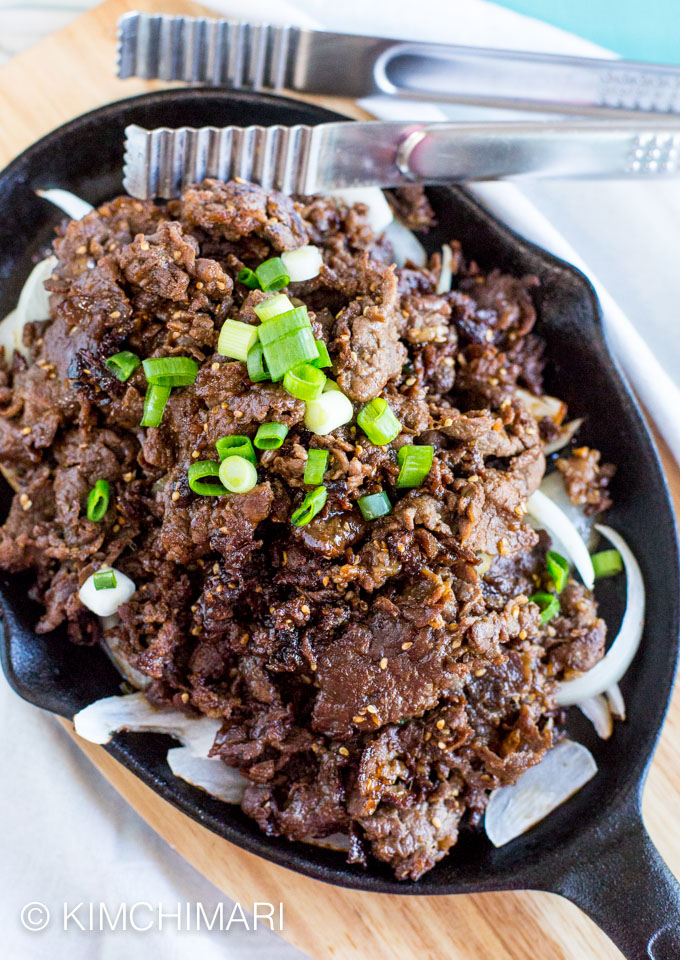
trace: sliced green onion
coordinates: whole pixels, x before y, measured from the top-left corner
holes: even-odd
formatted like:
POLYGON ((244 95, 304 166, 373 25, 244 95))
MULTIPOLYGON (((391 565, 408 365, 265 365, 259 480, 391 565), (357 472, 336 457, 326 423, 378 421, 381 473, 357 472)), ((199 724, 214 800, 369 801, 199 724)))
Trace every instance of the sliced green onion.
POLYGON ((218 340, 217 351, 220 355, 242 361, 246 361, 249 352, 258 339, 258 327, 228 318, 223 325, 218 340))
MULTIPOLYGON (((300 306, 278 314, 267 320, 258 328, 261 343, 266 346, 280 340, 301 329, 308 328, 311 332, 311 324, 306 306, 300 306)), ((315 357, 319 352, 315 349, 315 357)))
POLYGON ((296 398, 306 401, 314 401, 321 396, 326 379, 325 374, 310 363, 303 363, 286 372, 283 381, 284 389, 296 398))
POLYGON ((391 512, 392 506, 387 494, 383 491, 375 494, 364 496, 358 499, 357 503, 365 520, 370 521, 386 515, 391 512))
POLYGON ((113 570, 101 570, 93 573, 93 583, 96 590, 111 589, 115 588, 117 585, 115 574, 113 570))
POLYGON ((153 358, 145 359, 142 363, 147 380, 150 384, 169 387, 174 387, 188 385, 195 382, 198 370, 198 365, 196 361, 187 357, 168 357, 164 358, 153 358))
POLYGON ((263 323, 271 320, 278 316, 289 312, 295 309, 293 304, 287 296, 282 294, 277 295, 267 299, 254 306, 254 311, 258 317, 263 323))
POLYGON ((284 263, 278 256, 267 260, 262 263, 257 267, 255 272, 261 286, 262 290, 266 292, 279 290, 288 284, 290 279, 284 263))
POLYGON ((252 382, 259 382, 271 379, 265 363, 262 345, 258 340, 248 352, 247 359, 248 376, 252 382))
POLYGON ((140 425, 143 426, 158 427, 162 420, 164 409, 170 395, 171 389, 169 386, 165 386, 152 384, 148 387, 145 398, 143 415, 140 425))
POLYGON ((304 423, 308 430, 317 435, 325 435, 353 420, 354 412, 352 403, 347 396, 343 394, 331 380, 327 380, 322 395, 315 401, 306 403, 304 423))
POLYGON ((432 466, 434 451, 434 447, 430 445, 405 445, 398 451, 398 461, 401 468, 396 484, 397 488, 414 488, 422 485, 432 466))
POLYGON ((237 273, 237 280, 250 289, 257 289, 261 286, 255 272, 248 267, 244 267, 237 273))
POLYGON ((108 358, 105 362, 105 366, 122 382, 126 382, 132 374, 139 366, 141 362, 138 356, 130 351, 122 351, 108 358))
POLYGON ((317 340, 315 341, 318 352, 318 357, 314 360, 311 361, 314 366, 320 368, 332 367, 332 362, 329 355, 326 344, 323 340, 317 340))
POLYGON ((239 456, 248 460, 256 466, 257 460, 253 445, 249 437, 242 435, 229 435, 221 438, 217 440, 215 445, 221 462, 231 456, 239 456))
POLYGON ((261 425, 258 429, 254 439, 254 446, 258 449, 264 450, 269 449, 277 449, 281 447, 288 432, 288 427, 281 423, 275 422, 269 422, 261 425))
POLYGON ((591 558, 596 579, 613 576, 619 573, 624 569, 622 559, 620 553, 616 550, 611 549, 602 551, 591 556, 591 558))
POLYGON ((548 551, 546 555, 546 564, 548 572, 553 580, 557 594, 561 593, 567 583, 569 572, 569 562, 565 557, 554 551, 548 551))
POLYGON ((108 512, 110 493, 110 485, 106 480, 98 479, 88 496, 87 503, 87 518, 93 522, 100 522, 108 512))
POLYGON ((560 602, 555 594, 547 592, 539 591, 530 596, 529 600, 537 604, 541 610, 540 620, 541 624, 546 624, 558 614, 560 610, 560 602))
POLYGON ((384 445, 395 439, 400 433, 402 428, 400 423, 384 398, 379 397, 372 400, 364 406, 357 416, 357 422, 372 442, 377 445, 384 445))
POLYGON ((252 462, 239 456, 231 456, 221 462, 219 469, 219 478, 226 489, 233 493, 247 493, 256 486, 258 479, 256 469, 252 462))
POLYGON ((326 503, 327 497, 327 491, 325 487, 321 485, 316 488, 305 496, 300 506, 292 514, 290 519, 293 525, 298 527, 306 525, 322 510, 326 503))
POLYGON ((288 273, 290 282, 304 282, 317 276, 323 264, 323 258, 320 249, 311 245, 306 245, 295 250, 282 253, 281 259, 288 273))
MULTIPOLYGON (((287 371, 301 364, 315 359, 318 355, 311 327, 307 327, 296 331, 290 335, 274 342, 263 346, 263 350, 266 363, 273 381, 280 381, 287 371)), ((263 324, 261 329, 267 328, 268 324, 263 324)))
POLYGON ((315 448, 309 450, 303 478, 305 484, 317 485, 322 483, 327 466, 329 455, 328 451, 315 448))
POLYGON ((223 495, 227 492, 224 486, 218 481, 214 479, 209 480, 206 478, 216 478, 219 476, 220 464, 211 460, 193 462, 189 467, 187 477, 189 485, 192 491, 199 495, 223 495))

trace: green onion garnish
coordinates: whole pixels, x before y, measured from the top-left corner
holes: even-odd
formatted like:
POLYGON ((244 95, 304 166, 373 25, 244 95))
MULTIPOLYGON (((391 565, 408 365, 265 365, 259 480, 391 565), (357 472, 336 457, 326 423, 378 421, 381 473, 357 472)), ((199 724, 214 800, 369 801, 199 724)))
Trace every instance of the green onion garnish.
POLYGON ((267 322, 282 314, 287 313, 295 309, 291 301, 286 295, 279 294, 261 302, 254 307, 254 311, 262 323, 267 322))
POLYGON ((196 361, 188 357, 165 357, 163 358, 151 358, 144 360, 142 364, 147 380, 150 384, 169 387, 174 387, 192 384, 196 380, 198 365, 196 361))
POLYGON ((106 480, 98 479, 88 496, 87 503, 87 519, 93 522, 100 522, 106 514, 109 506, 110 486, 106 480))
POLYGON ((364 496, 358 499, 357 503, 365 520, 370 521, 391 513, 392 505, 385 491, 375 494, 364 496))
POLYGON ((229 435, 221 438, 217 440, 215 445, 221 462, 231 456, 239 456, 245 458, 255 465, 257 464, 257 460, 253 445, 249 437, 242 435, 229 435))
POLYGON ((398 459, 401 469, 396 484, 397 488, 414 488, 419 486, 423 483, 431 468, 433 460, 434 447, 430 445, 404 445, 398 452, 398 459))
POLYGON ((323 392, 326 377, 324 373, 310 363, 302 363, 285 373, 283 381, 284 389, 293 396, 298 399, 306 401, 313 401, 319 398, 323 392))
POLYGON ((298 527, 306 525, 322 510, 326 503, 327 497, 327 489, 322 485, 317 487, 312 491, 306 494, 300 506, 292 514, 290 519, 293 525, 298 527))
MULTIPOLYGON (((306 307, 302 306, 279 313, 263 322, 259 328, 260 340, 264 347, 285 338, 299 330, 308 328, 311 332, 311 325, 306 307)), ((315 344, 315 357, 319 355, 315 344)))
POLYGON ((624 568, 622 559, 618 551, 614 549, 609 549, 597 553, 591 556, 595 577, 597 579, 605 577, 613 576, 621 572, 624 568))
POLYGON ((363 407, 357 417, 357 422, 372 442, 377 445, 384 445, 395 439, 401 431, 401 425, 384 398, 378 398, 372 400, 363 407))
POLYGON ((548 572, 553 580, 557 594, 561 593, 567 583, 569 571, 569 563, 567 559, 555 551, 548 551, 546 555, 546 564, 548 572))
POLYGON ((541 610, 540 620, 541 624, 546 624, 558 614, 560 610, 560 602, 555 594, 547 592, 539 591, 530 596, 529 600, 537 604, 541 610))
POLYGON ((205 479, 208 478, 216 478, 219 476, 220 464, 214 461, 208 460, 194 462, 189 466, 187 477, 189 485, 192 491, 199 495, 224 495, 227 491, 223 485, 218 481, 205 479))
POLYGON ((150 384, 147 390, 145 398, 143 415, 140 425, 143 426, 158 427, 162 420, 164 409, 170 395, 171 389, 169 386, 165 386, 150 384))
POLYGON ((265 363, 262 344, 258 340, 249 351, 247 357, 247 362, 248 376, 252 382, 259 382, 271 379, 265 363))
POLYGON ((313 448, 308 451, 308 455, 305 467, 303 480, 305 484, 317 485, 322 483, 327 466, 329 455, 327 450, 313 448))
POLYGON ((266 260, 257 267, 255 272, 261 286, 262 290, 266 292, 279 290, 288 284, 290 279, 283 261, 280 258, 277 257, 266 260))
POLYGON ((275 422, 261 424, 258 429, 254 439, 254 446, 258 449, 264 450, 271 449, 277 449, 281 447, 288 432, 288 427, 281 423, 275 422))
POLYGON ((245 362, 249 352, 258 339, 258 327, 253 325, 234 320, 228 318, 222 326, 218 340, 217 351, 220 355, 245 362))
POLYGON ((255 272, 248 267, 244 267, 237 273, 237 280, 250 289, 257 289, 261 286, 255 272))
POLYGON ((314 360, 311 361, 314 366, 320 368, 332 367, 332 362, 329 355, 325 341, 321 340, 317 340, 315 341, 318 352, 318 357, 314 360))
MULTIPOLYGON (((273 381, 280 381, 287 371, 303 363, 313 360, 318 354, 311 327, 307 327, 296 331, 272 343, 263 345, 263 350, 266 363, 273 381)), ((261 330, 269 326, 268 322, 262 325, 261 330)), ((277 323, 278 319, 270 322, 277 323)))
POLYGON ((99 570, 93 574, 93 583, 96 590, 111 589, 117 586, 114 570, 99 570))
POLYGON ((256 469, 252 462, 239 456, 231 456, 221 462, 219 469, 219 478, 226 489, 233 493, 247 493, 256 486, 258 479, 256 469))
POLYGON ((105 366, 122 382, 126 382, 132 374, 139 366, 141 362, 138 356, 130 351, 122 351, 108 358, 105 362, 105 366))

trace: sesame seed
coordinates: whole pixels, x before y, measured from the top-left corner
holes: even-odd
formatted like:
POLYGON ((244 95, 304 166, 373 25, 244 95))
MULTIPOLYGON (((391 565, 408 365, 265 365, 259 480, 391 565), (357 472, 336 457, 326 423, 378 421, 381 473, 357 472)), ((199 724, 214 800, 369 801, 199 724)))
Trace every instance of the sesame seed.
POLYGON ((227 288, 225 283, 221 281, 217 281, 216 284, 217 288, 221 291, 223 291, 227 288))
POLYGON ((342 755, 345 756, 349 756, 349 752, 347 748, 343 746, 341 747, 340 747, 338 752, 342 755))
POLYGON ((524 641, 527 637, 527 631, 523 629, 519 632, 519 639, 524 641))
POLYGON ((407 386, 413 386, 416 382, 416 378, 414 377, 410 377, 406 379, 405 384, 407 386))
POLYGON ((27 427, 22 428, 21 433, 22 435, 26 436, 30 434, 31 432, 31 427, 29 426, 25 426, 27 427))
POLYGON ((312 672, 316 672, 317 670, 317 666, 316 664, 312 664, 310 667, 310 668, 312 672))
POLYGON ((512 608, 511 615, 516 618, 519 614, 519 606, 517 605, 512 608))
POLYGON ((113 527, 112 529, 114 533, 116 533, 120 531, 120 526, 117 522, 113 527))
POLYGON ((121 314, 121 312, 117 310, 114 310, 110 315, 110 319, 116 319, 120 318, 121 314))
POLYGON ((200 281, 198 281, 195 286, 196 286, 196 289, 203 289, 204 284, 200 281))
POLYGON ((443 741, 438 741, 437 745, 440 750, 446 750, 446 743, 443 741))
POLYGON ((303 604, 301 607, 302 614, 309 615, 311 612, 310 608, 308 604, 303 604))
POLYGON ((475 676, 476 677, 480 677, 486 674, 486 668, 481 668, 473 672, 475 676))
POLYGON ((440 820, 436 817, 432 817, 431 822, 435 829, 439 829, 441 828, 441 824, 440 820))
POLYGON ((150 246, 148 242, 142 242, 140 245, 141 250, 146 251, 150 250, 150 246))
POLYGON ((195 450, 193 452, 192 450, 191 456, 192 458, 197 459, 200 455, 199 451, 195 450))
POLYGON ((402 643, 401 648, 404 652, 405 651, 409 649, 413 646, 413 642, 406 642, 402 643))
POLYGON ((211 366, 211 369, 214 371, 218 371, 220 368, 220 364, 217 362, 213 362, 211 366))
POLYGON ((183 703, 188 703, 190 698, 188 692, 183 692, 185 693, 182 693, 180 698, 183 703))
POLYGON ((441 730, 445 725, 445 720, 441 719, 437 721, 436 726, 437 728, 441 730))
POLYGON ((353 717, 353 722, 357 724, 365 722, 365 717, 357 715, 353 717))
POLYGON ((380 662, 380 668, 381 670, 385 670, 387 666, 388 662, 387 658, 383 657, 380 662))
POLYGON ((443 426, 448 427, 452 425, 453 423, 453 419, 449 417, 447 417, 443 422, 443 426))
POLYGON ((324 587, 328 586, 330 579, 327 575, 323 577, 322 582, 322 583, 324 587))
POLYGON ((242 418, 244 415, 243 411, 239 410, 235 410, 233 414, 235 418, 242 418))
POLYGON ((134 476, 133 472, 126 472, 123 476, 123 480, 127 483, 131 482, 133 480, 134 476))
POLYGON ((81 255, 85 254, 87 251, 87 246, 85 245, 80 245, 76 250, 76 254, 81 255))
POLYGON ((366 708, 367 712, 371 714, 377 714, 378 711, 376 706, 371 704, 368 704, 366 708))

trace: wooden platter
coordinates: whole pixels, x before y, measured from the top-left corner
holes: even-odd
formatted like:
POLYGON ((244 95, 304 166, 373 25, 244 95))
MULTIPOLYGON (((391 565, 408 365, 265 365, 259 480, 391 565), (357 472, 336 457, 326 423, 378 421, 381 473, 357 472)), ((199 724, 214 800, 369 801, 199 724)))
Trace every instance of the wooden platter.
MULTIPOLYGON (((440 960, 535 960, 621 960, 622 955, 601 931, 572 904, 555 895, 531 892, 442 897, 394 897, 335 889, 270 864, 218 838, 165 802, 100 748, 75 738, 92 762, 136 810, 178 852, 228 896, 246 905, 255 901, 284 901, 285 937, 315 960, 440 960)), ((206 12, 187 0, 109 0, 0 68, 0 167, 48 131, 78 114, 120 98, 163 86, 138 80, 118 81, 114 75, 115 24, 119 16, 131 9, 176 13, 206 12)), ((675 746, 680 738, 680 687, 676 691, 644 796, 644 815, 650 834, 674 872, 680 876, 680 819, 675 815, 680 795, 680 762, 675 746)), ((676 504, 680 507, 680 471, 662 445, 662 453, 676 504)), ((326 100, 325 104, 357 117, 363 115, 353 103, 326 100)), ((323 98, 309 98, 313 102, 324 103, 323 98)))

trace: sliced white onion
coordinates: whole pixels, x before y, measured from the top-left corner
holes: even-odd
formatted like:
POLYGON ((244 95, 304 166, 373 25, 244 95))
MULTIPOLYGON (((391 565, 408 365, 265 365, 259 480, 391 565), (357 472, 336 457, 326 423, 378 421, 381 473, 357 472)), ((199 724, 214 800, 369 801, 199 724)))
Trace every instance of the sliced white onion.
POLYGON ((539 420, 547 417, 553 421, 556 425, 560 425, 564 418, 567 408, 565 403, 557 398, 547 395, 543 395, 537 396, 526 390, 519 388, 515 392, 516 398, 520 400, 524 406, 532 415, 535 419, 539 420))
POLYGON ((32 270, 22 288, 16 308, 0 324, 0 345, 4 348, 6 358, 10 359, 15 350, 25 356, 29 354, 22 341, 24 325, 29 322, 48 319, 49 315, 49 292, 44 289, 44 282, 51 277, 57 263, 57 257, 51 256, 39 262, 32 270))
POLYGON ((638 650, 644 628, 645 606, 645 590, 641 570, 632 552, 623 538, 608 526, 596 525, 596 529, 618 549, 624 564, 626 575, 626 608, 618 634, 605 655, 595 666, 580 676, 560 683, 556 696, 556 702, 561 706, 576 704, 607 691, 623 677, 638 650))
POLYGON ((79 220, 94 209, 91 204, 69 191, 61 189, 48 189, 35 191, 38 196, 50 202, 66 213, 68 217, 74 220, 79 220))
POLYGON ((151 677, 142 673, 130 664, 127 659, 122 653, 120 641, 112 634, 106 634, 110 629, 118 624, 120 618, 116 615, 99 618, 104 632, 102 643, 104 650, 121 675, 134 687, 139 690, 145 690, 151 682, 151 677))
POLYGON ((393 250, 395 261, 398 267, 403 267, 408 260, 419 267, 425 267, 427 260, 427 255, 423 246, 413 232, 398 220, 394 218, 385 231, 385 236, 393 250))
POLYGON ((544 444, 543 449, 545 455, 548 456, 564 448, 574 437, 583 424, 583 418, 577 418, 565 424, 561 427, 559 435, 553 440, 544 444))
POLYGON ((571 504, 564 482, 563 474, 559 470, 555 471, 545 476, 539 488, 541 492, 557 505, 571 522, 587 545, 590 552, 592 552, 599 537, 594 530, 594 518, 587 516, 583 506, 571 504))
POLYGON ((358 203, 365 204, 368 208, 368 221, 371 228, 376 235, 382 233, 394 218, 393 212, 382 190, 377 187, 355 187, 329 191, 328 195, 337 198, 349 206, 358 203))
POLYGON ((98 572, 102 572, 106 570, 113 570, 117 586, 105 589, 97 589, 94 582, 95 574, 88 577, 81 587, 78 594, 81 603, 100 617, 107 617, 115 614, 120 606, 128 601, 136 591, 136 584, 123 573, 114 568, 101 568, 98 572))
POLYGON ((170 707, 164 708, 153 707, 142 692, 124 696, 114 696, 101 699, 86 707, 75 715, 73 722, 78 735, 91 742, 99 744, 108 743, 114 734, 119 731, 164 733, 175 737, 197 757, 207 757, 222 723, 220 719, 203 716, 196 718, 170 707))
POLYGON ((613 731, 613 723, 611 711, 607 699, 603 694, 578 702, 578 707, 581 711, 592 723, 598 735, 602 739, 609 739, 613 731))
POLYGON ((453 278, 452 266, 453 264, 453 254, 450 244, 446 243, 442 245, 441 256, 441 267, 436 292, 441 295, 450 291, 452 286, 453 278))
POLYGON ((569 740, 564 740, 548 752, 540 763, 526 770, 514 785, 503 787, 492 792, 485 816, 485 829, 488 837, 496 847, 500 847, 528 830, 581 789, 597 773, 597 766, 591 753, 585 746, 569 740))
POLYGON ((236 770, 224 763, 221 759, 195 755, 189 747, 184 746, 168 750, 167 761, 173 774, 221 801, 232 804, 240 804, 249 781, 236 770))
POLYGON ((317 400, 306 403, 304 421, 307 428, 313 433, 321 436, 326 435, 341 426, 351 421, 354 415, 353 405, 349 398, 338 389, 328 388, 317 400))
POLYGON ((281 257, 291 282, 304 282, 317 276, 323 263, 323 258, 320 250, 312 245, 306 245, 295 250, 283 252, 281 257))
POLYGON ((606 690, 605 694, 612 716, 622 721, 626 720, 626 708, 624 699, 618 684, 614 684, 606 690))
POLYGON ((528 500, 529 516, 535 527, 545 529, 551 536, 555 549, 573 562, 587 588, 592 590, 594 583, 594 570, 588 549, 580 533, 571 520, 556 503, 540 490, 536 490, 528 500))

